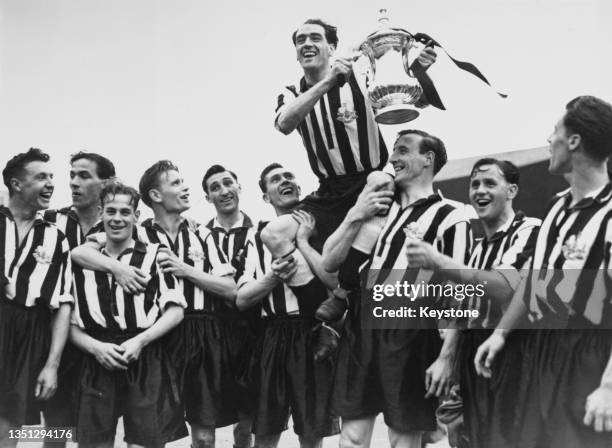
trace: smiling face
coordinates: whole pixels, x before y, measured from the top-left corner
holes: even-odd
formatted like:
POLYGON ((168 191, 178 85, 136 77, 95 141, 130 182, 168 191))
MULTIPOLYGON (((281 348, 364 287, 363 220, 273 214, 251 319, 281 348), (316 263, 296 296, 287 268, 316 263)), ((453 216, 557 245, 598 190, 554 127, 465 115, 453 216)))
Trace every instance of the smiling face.
POLYGON ((500 217, 511 204, 512 199, 516 196, 518 189, 515 184, 510 184, 505 178, 499 167, 493 164, 482 165, 475 170, 470 180, 470 184, 469 195, 471 204, 481 220, 494 222, 499 220, 500 217))
POLYGON ((272 170, 267 173, 265 179, 266 192, 263 196, 265 201, 273 205, 275 208, 287 210, 295 206, 299 202, 300 188, 297 184, 293 173, 283 168, 279 167, 272 170))
POLYGON ((108 196, 103 200, 102 215, 102 220, 107 239, 116 244, 121 244, 132 237, 133 228, 137 222, 139 214, 134 208, 132 197, 126 194, 117 194, 113 196, 108 196))
POLYGON ((206 182, 208 192, 206 195, 207 200, 214 205, 217 213, 224 214, 230 214, 238 210, 239 206, 239 197, 241 190, 240 186, 238 183, 228 171, 223 171, 209 177, 206 182))
POLYGON ((32 161, 25 165, 22 173, 19 177, 12 180, 12 191, 20 197, 20 201, 35 211, 47 209, 54 190, 53 177, 47 162, 39 161, 32 161))
POLYGON ((169 170, 159 174, 156 187, 149 192, 152 202, 161 205, 166 212, 181 213, 189 209, 190 205, 189 196, 190 198, 189 188, 185 184, 180 174, 177 170, 169 170))
POLYGON ((551 156, 549 163, 549 172, 552 174, 559 174, 557 175, 568 173, 571 171, 571 160, 572 152, 578 146, 580 137, 577 135, 570 135, 569 132, 565 126, 562 117, 556 124, 552 133, 547 139, 551 156))
POLYGON ((416 134, 405 134, 398 138, 394 146, 392 154, 389 161, 393 166, 395 173, 395 183, 399 185, 405 182, 421 177, 427 168, 433 166, 433 158, 431 152, 421 153, 420 148, 423 137, 416 134))
POLYGON ((330 59, 335 50, 333 46, 327 42, 325 35, 325 30, 321 25, 313 24, 304 24, 296 32, 295 44, 297 59, 304 70, 320 69, 327 69, 330 65, 330 59))
POLYGON ((85 209, 99 206, 99 198, 103 183, 103 180, 98 177, 97 170, 97 166, 95 162, 88 159, 83 158, 75 160, 71 165, 70 174, 70 187, 72 194, 72 198, 73 206, 78 209, 85 209))

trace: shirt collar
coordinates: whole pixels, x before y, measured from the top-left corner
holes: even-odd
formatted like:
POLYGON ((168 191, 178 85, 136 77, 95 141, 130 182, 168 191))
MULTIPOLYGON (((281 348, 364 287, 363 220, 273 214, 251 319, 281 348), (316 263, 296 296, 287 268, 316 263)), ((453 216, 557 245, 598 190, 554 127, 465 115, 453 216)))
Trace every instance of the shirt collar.
POLYGON ((558 196, 565 198, 565 207, 573 210, 587 208, 596 203, 602 204, 608 202, 612 197, 612 181, 596 190, 589 193, 581 200, 577 203, 570 207, 572 200, 571 187, 561 192, 558 196))
MULTIPOLYGON (((37 225, 47 223, 49 223, 45 220, 44 215, 44 210, 40 210, 36 212, 33 225, 37 225)), ((0 213, 4 215, 9 219, 14 222, 15 220, 10 210, 7 206, 0 206, 0 213)))
MULTIPOLYGON (((239 219, 229 230, 229 232, 235 231, 239 229, 248 228, 254 227, 250 218, 246 214, 241 211, 240 213, 241 215, 239 219)), ((220 224, 216 216, 207 224, 208 228, 212 230, 214 229, 223 231, 224 232, 226 231, 224 227, 220 224)))
MULTIPOLYGON (((119 259, 131 253, 135 252, 142 253, 146 253, 146 250, 147 244, 139 240, 135 240, 134 242, 135 242, 134 246, 126 248, 126 249, 121 252, 117 258, 118 259, 119 259)), ((105 247, 101 249, 101 252, 108 256, 109 256, 108 252, 107 252, 105 247)))

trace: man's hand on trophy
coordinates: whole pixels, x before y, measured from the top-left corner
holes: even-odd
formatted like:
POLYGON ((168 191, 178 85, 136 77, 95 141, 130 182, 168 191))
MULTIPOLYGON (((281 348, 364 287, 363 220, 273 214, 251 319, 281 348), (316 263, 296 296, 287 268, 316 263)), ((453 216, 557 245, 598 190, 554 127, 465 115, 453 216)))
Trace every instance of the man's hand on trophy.
POLYGON ((428 45, 421 51, 417 60, 424 69, 426 69, 434 63, 436 62, 437 54, 433 47, 428 45))
POLYGON ((329 75, 332 80, 334 80, 341 86, 347 81, 350 76, 352 72, 352 59, 346 58, 337 57, 334 61, 331 68, 329 75))

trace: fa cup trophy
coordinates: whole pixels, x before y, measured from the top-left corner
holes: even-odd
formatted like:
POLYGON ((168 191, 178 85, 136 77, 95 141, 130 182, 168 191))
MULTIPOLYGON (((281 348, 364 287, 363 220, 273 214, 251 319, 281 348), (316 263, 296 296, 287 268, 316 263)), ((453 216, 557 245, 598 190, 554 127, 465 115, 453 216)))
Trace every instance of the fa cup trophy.
POLYGON ((412 71, 413 55, 417 57, 419 52, 414 37, 404 29, 390 27, 386 9, 381 9, 379 17, 379 29, 368 36, 359 49, 362 55, 359 59, 366 57, 365 72, 367 92, 374 108, 376 121, 383 124, 398 124, 408 122, 418 117, 420 112, 416 109, 426 107, 428 103, 423 96, 423 89, 412 71))

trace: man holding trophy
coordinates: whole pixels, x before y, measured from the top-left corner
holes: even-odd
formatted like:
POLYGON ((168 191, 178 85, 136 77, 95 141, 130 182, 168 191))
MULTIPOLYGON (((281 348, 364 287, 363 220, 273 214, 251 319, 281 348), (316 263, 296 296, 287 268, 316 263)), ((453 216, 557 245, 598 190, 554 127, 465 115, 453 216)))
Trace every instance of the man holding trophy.
MULTIPOLYGON (((380 132, 365 81, 353 72, 353 62, 356 58, 335 57, 338 41, 337 28, 318 19, 308 19, 292 36, 298 61, 303 69, 304 75, 298 84, 285 87, 279 96, 276 110, 275 127, 286 135, 296 130, 300 133, 308 155, 310 166, 320 183, 318 190, 302 200, 303 208, 315 215, 318 229, 325 236, 331 234, 342 220, 365 185, 367 176, 371 171, 383 169, 388 160, 388 152, 380 132)), ((431 47, 425 47, 413 65, 421 64, 423 71, 436 61, 436 52, 431 47)))

